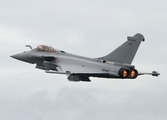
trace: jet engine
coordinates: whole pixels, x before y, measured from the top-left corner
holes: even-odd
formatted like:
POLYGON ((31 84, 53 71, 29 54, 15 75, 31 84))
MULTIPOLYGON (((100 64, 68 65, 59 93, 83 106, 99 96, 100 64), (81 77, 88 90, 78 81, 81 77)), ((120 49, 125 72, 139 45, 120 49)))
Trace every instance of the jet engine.
POLYGON ((119 77, 122 78, 128 78, 130 73, 130 71, 129 70, 124 68, 120 68, 120 70, 118 72, 119 77))
POLYGON ((133 79, 137 78, 138 74, 138 71, 136 69, 132 69, 131 71, 130 69, 130 73, 129 78, 133 79))
POLYGON ((138 75, 138 71, 136 69, 132 69, 120 68, 118 72, 119 77, 125 79, 126 78, 131 79, 135 79, 138 75))

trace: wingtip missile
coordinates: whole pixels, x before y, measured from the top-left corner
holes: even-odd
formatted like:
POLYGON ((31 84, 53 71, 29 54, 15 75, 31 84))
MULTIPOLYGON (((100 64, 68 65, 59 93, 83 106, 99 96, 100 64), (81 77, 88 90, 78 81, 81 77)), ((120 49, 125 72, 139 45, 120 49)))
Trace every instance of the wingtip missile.
POLYGON ((152 71, 152 76, 155 76, 157 77, 161 74, 156 71, 152 71))

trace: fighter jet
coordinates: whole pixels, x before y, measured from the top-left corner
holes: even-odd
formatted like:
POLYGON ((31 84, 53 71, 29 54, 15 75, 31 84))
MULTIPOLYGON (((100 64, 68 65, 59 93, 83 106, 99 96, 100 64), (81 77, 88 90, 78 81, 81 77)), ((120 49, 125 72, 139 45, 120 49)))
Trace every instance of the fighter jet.
POLYGON ((131 65, 132 62, 140 44, 142 41, 146 41, 143 35, 139 33, 138 33, 132 37, 127 37, 127 41, 126 41, 112 52, 105 56, 104 56, 97 58, 93 58, 85 57, 68 53, 64 51, 55 49, 53 47, 44 45, 40 45, 33 49, 30 45, 26 45, 26 47, 30 47, 32 49, 29 51, 25 51, 25 52, 13 55, 10 57, 29 63, 36 64, 36 68, 40 69, 45 70, 46 73, 60 74, 64 74, 68 76, 67 79, 70 81, 84 81, 91 82, 90 77, 108 78, 121 79, 135 79, 140 75, 147 75, 158 76, 161 74, 155 71, 154 71, 150 73, 140 72, 136 69, 134 65, 131 65))

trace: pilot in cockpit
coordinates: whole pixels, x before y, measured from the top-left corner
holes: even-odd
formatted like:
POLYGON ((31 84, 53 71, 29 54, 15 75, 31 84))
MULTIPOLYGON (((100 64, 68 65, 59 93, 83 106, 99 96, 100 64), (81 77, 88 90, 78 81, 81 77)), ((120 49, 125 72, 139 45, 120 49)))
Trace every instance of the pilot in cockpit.
POLYGON ((58 51, 56 50, 52 47, 44 45, 38 45, 40 46, 36 46, 38 47, 32 50, 42 51, 40 52, 45 52, 56 53, 58 51))

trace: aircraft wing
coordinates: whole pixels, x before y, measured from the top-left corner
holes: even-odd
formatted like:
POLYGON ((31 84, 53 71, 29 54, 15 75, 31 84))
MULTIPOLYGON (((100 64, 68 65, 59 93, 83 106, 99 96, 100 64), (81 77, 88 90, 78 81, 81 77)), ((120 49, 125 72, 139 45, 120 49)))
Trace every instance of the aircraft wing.
POLYGON ((139 71, 138 75, 148 75, 157 76, 157 77, 161 74, 156 71, 152 71, 152 73, 140 72, 139 71))
POLYGON ((37 64, 36 68, 42 69, 45 70, 46 73, 59 74, 66 74, 68 76, 76 75, 83 78, 84 76, 84 80, 86 77, 86 79, 90 77, 106 77, 108 78, 112 76, 114 77, 118 77, 118 74, 115 73, 111 71, 103 69, 98 68, 94 68, 87 66, 81 65, 83 66, 76 64, 78 65, 74 64, 69 64, 61 63, 61 60, 59 63, 58 60, 59 62, 59 59, 54 57, 55 56, 42 56, 44 61, 42 66, 37 64), (58 64, 56 63, 58 62, 58 64))
MULTIPOLYGON (((45 71, 46 73, 59 74, 66 74, 68 76, 68 80, 73 81, 92 81, 88 78, 91 77, 98 77, 107 78, 111 78, 111 76, 114 78, 120 77, 119 76, 118 74, 108 70, 100 69, 95 69, 89 68, 91 69, 85 68, 81 68, 83 69, 76 67, 78 66, 73 66, 73 68, 69 71, 51 71, 49 70, 45 71)), ((69 70, 68 68, 67 70, 69 70)))
POLYGON ((120 76, 118 74, 111 72, 97 72, 91 71, 87 72, 89 71, 85 72, 74 72, 68 71, 64 72, 58 71, 47 70, 44 72, 48 73, 59 74, 74 75, 82 75, 90 77, 92 76, 93 78, 93 76, 96 77, 100 76, 98 77, 103 76, 111 76, 109 77, 113 76, 117 76, 115 77, 120 76))

